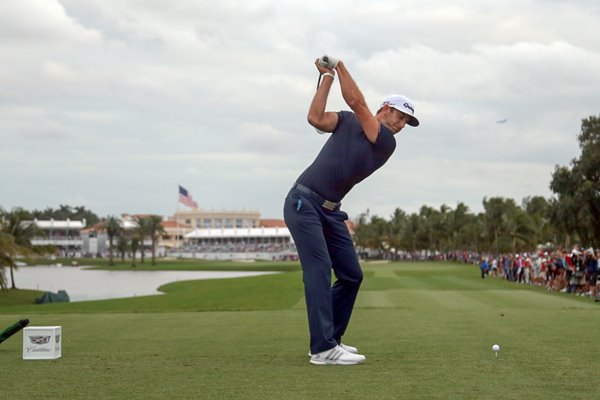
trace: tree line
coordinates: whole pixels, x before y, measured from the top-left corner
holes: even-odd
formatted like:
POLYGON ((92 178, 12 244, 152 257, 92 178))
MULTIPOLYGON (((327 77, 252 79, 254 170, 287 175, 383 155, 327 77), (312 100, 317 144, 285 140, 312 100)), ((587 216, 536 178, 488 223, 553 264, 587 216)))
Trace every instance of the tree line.
POLYGON ((508 252, 520 252, 530 250, 540 243, 560 243, 566 247, 572 239, 571 235, 557 228, 553 221, 553 203, 540 196, 525 198, 520 206, 510 198, 495 197, 483 200, 484 211, 476 214, 471 212, 464 203, 458 203, 455 209, 443 204, 439 209, 423 205, 418 212, 408 214, 397 207, 389 220, 376 216, 370 216, 366 213, 361 214, 356 222, 355 240, 359 250, 375 250, 379 253, 386 253, 395 256, 402 251, 414 254, 422 251, 447 252, 460 250, 478 252, 492 252, 496 254, 508 252))
POLYGON ((29 212, 32 219, 44 220, 48 220, 52 219, 57 220, 86 220, 86 226, 92 226, 98 223, 100 219, 95 213, 87 209, 83 206, 76 206, 62 205, 62 204, 56 209, 49 207, 43 210, 33 210, 29 212))
POLYGON ((356 221, 355 240, 359 249, 371 249, 386 253, 433 251, 449 252, 459 250, 494 253, 530 251, 538 244, 567 248, 576 243, 600 246, 600 117, 592 116, 582 121, 581 131, 577 138, 582 153, 566 166, 556 166, 549 186, 553 193, 550 199, 539 196, 527 197, 518 205, 514 199, 499 197, 483 198, 483 212, 475 214, 463 203, 458 203, 454 209, 444 204, 438 209, 423 205, 418 212, 408 214, 398 207, 389 219, 362 213, 356 221))
POLYGON ((124 229, 119 219, 113 216, 109 216, 100 222, 100 229, 105 230, 109 241, 109 265, 114 265, 114 250, 116 249, 121 258, 121 263, 125 263, 125 254, 131 253, 131 266, 136 267, 136 254, 139 249, 140 255, 141 263, 145 262, 144 240, 148 238, 151 242, 151 264, 156 266, 156 248, 160 238, 165 232, 162 222, 162 216, 150 215, 149 216, 139 217, 134 219, 135 227, 131 229, 124 229))

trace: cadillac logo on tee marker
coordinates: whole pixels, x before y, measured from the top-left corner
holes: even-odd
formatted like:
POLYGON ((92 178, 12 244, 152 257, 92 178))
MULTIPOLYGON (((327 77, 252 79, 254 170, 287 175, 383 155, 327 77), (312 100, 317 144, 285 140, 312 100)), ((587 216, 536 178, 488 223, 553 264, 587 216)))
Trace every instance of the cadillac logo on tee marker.
POLYGON ((38 345, 50 343, 49 342, 51 336, 30 336, 29 338, 31 343, 34 344, 38 344, 38 345))

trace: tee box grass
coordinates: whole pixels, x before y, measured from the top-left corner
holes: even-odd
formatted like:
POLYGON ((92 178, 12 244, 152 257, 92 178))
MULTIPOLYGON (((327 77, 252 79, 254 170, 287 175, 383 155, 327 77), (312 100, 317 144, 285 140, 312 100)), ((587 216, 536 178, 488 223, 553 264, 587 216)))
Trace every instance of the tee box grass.
POLYGON ((308 333, 300 270, 285 265, 281 274, 246 278, 171 283, 161 288, 165 295, 67 304, 19 305, 13 296, 8 303, 0 292, 0 328, 27 316, 33 325, 62 325, 62 359, 46 361, 22 361, 20 333, 0 345, 0 362, 4 366, 0 384, 0 393, 6 399, 27 399, 51 396, 69 399, 201 399, 509 399, 600 399, 598 335, 600 323, 600 304, 587 299, 493 279, 481 279, 477 267, 450 263, 366 263, 364 280, 345 342, 358 347, 368 360, 359 366, 316 366, 308 364, 308 333), (490 347, 497 342, 501 347, 497 357, 490 347))

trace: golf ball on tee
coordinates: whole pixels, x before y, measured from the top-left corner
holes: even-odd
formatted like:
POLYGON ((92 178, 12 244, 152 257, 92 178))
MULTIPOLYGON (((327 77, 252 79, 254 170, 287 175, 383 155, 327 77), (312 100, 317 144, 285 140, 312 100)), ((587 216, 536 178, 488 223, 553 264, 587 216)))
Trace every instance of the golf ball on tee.
POLYGON ((492 347, 492 349, 494 352, 498 352, 500 350, 500 346, 498 344, 494 344, 492 347))

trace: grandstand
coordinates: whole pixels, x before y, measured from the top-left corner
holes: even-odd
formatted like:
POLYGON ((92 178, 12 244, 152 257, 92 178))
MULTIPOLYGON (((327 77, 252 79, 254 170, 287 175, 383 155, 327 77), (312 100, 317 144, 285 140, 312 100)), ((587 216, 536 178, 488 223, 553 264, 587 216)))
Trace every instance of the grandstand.
POLYGON ((52 219, 48 220, 41 220, 35 219, 32 221, 26 221, 27 224, 33 223, 38 228, 35 236, 31 241, 32 246, 55 246, 61 256, 77 256, 81 255, 83 243, 82 232, 86 225, 86 220, 56 220, 52 219))
POLYGON ((217 229, 211 228, 197 229, 185 235, 185 245, 175 251, 180 258, 194 258, 218 260, 227 259, 244 259, 277 260, 295 258, 296 252, 291 235, 287 227, 263 227, 254 228, 225 228, 217 229))

